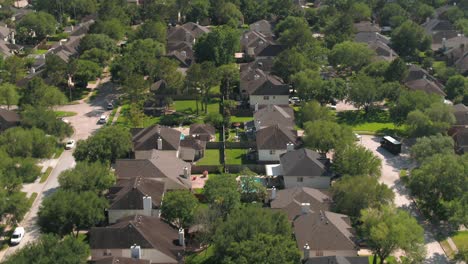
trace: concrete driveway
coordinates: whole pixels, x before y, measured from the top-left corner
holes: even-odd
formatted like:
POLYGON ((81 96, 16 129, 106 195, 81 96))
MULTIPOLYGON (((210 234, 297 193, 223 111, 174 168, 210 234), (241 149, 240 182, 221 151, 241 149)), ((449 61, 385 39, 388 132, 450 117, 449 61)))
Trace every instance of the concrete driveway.
MULTIPOLYGON (((57 165, 54 168, 45 183, 33 186, 31 192, 36 192, 38 195, 29 212, 25 215, 24 219, 19 225, 25 227, 26 233, 24 238, 19 245, 9 248, 0 254, 0 263, 3 258, 12 254, 23 247, 29 242, 35 241, 40 235, 40 230, 37 224, 38 217, 37 214, 44 198, 54 192, 59 187, 58 178, 61 172, 74 167, 76 163, 73 156, 73 150, 66 150, 58 159, 57 165)), ((77 104, 57 107, 57 110, 77 112, 77 116, 67 117, 74 129, 74 135, 71 137, 76 140, 86 139, 102 126, 98 124, 98 120, 101 114, 109 115, 110 111, 106 110, 107 103, 116 98, 114 86, 109 82, 104 82, 100 89, 100 93, 93 101, 89 102, 81 101, 77 104)))
POLYGON ((395 203, 397 207, 407 210, 413 215, 424 228, 424 235, 427 254, 426 259, 424 263, 431 264, 440 264, 449 263, 448 259, 439 243, 436 240, 431 225, 426 222, 422 216, 409 195, 408 191, 399 178, 399 173, 401 169, 411 168, 413 165, 409 159, 408 150, 403 147, 403 152, 398 157, 381 148, 380 147, 380 137, 363 135, 360 143, 365 147, 371 151, 382 160, 382 174, 380 181, 388 186, 395 194, 395 203))

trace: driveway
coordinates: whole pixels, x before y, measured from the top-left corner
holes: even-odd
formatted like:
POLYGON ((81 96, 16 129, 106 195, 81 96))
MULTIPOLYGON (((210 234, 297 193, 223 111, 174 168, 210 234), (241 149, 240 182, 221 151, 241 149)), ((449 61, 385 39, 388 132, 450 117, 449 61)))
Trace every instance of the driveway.
POLYGON ((426 259, 423 263, 430 264, 440 264, 449 263, 444 251, 440 245, 436 240, 431 225, 426 222, 416 207, 410 196, 408 191, 399 178, 399 173, 401 169, 410 168, 412 165, 408 155, 408 150, 404 148, 403 153, 398 156, 393 155, 380 147, 380 138, 373 136, 362 135, 361 144, 372 152, 382 160, 382 174, 380 181, 388 186, 395 194, 395 203, 397 207, 407 210, 413 215, 424 228, 424 235, 427 254, 426 259))
MULTIPOLYGON (((76 163, 73 156, 73 150, 66 150, 59 158, 57 164, 52 171, 45 183, 34 186, 32 192, 39 193, 31 208, 24 218, 20 225, 25 227, 26 233, 25 237, 19 245, 9 248, 4 252, 0 252, 0 263, 4 257, 12 254, 23 247, 29 242, 35 241, 40 235, 40 230, 37 224, 37 214, 44 197, 45 197, 56 191, 59 186, 58 177, 61 172, 74 167, 76 163)), ((74 134, 72 138, 79 140, 87 138, 103 125, 98 125, 98 120, 101 114, 109 115, 110 111, 106 111, 107 102, 115 98, 114 89, 111 83, 107 82, 102 85, 99 95, 91 102, 80 101, 78 104, 61 106, 56 110, 77 112, 77 115, 67 118, 74 129, 74 134)))

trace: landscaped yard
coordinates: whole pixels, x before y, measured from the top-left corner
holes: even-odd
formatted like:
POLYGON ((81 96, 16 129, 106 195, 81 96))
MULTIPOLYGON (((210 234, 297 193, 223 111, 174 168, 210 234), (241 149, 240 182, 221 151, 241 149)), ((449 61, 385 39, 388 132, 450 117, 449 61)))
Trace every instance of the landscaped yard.
POLYGON ((457 234, 452 237, 452 239, 456 245, 459 249, 463 248, 468 249, 468 231, 459 231, 461 232, 457 232, 457 234))
POLYGON ((218 149, 206 149, 203 158, 196 162, 197 165, 221 165, 220 158, 220 150, 218 149))
POLYGON ((380 110, 375 110, 370 112, 366 114, 364 110, 357 110, 355 111, 346 111, 337 113, 337 119, 339 123, 345 124, 351 126, 354 131, 365 134, 367 133, 374 134, 401 133, 405 130, 403 126, 396 126, 391 120, 388 111, 380 110))
MULTIPOLYGON (((119 116, 117 119, 116 124, 122 126, 130 128, 134 127, 133 125, 127 117, 128 115, 129 109, 129 105, 124 105, 121 107, 121 111, 119 116)), ((142 126, 143 127, 148 127, 157 123, 159 123, 161 117, 149 116, 145 115, 143 119, 142 126)))
MULTIPOLYGON (((191 115, 196 114, 196 100, 179 100, 173 102, 173 106, 172 107, 178 112, 187 114, 191 115)), ((211 100, 208 104, 208 113, 214 112, 219 113, 219 99, 211 99, 211 100)), ((199 110, 199 114, 202 115, 205 113, 201 109, 201 101, 199 101, 198 104, 199 110)))
POLYGON ((242 123, 246 122, 254 120, 253 119, 253 117, 245 117, 231 116, 230 121, 232 123, 242 123))
POLYGON ((246 154, 248 153, 248 149, 227 149, 225 150, 226 160, 226 164, 231 165, 239 165, 253 163, 253 162, 248 160, 246 154))
POLYGON ((77 115, 77 113, 76 112, 66 111, 55 111, 56 116, 60 118, 63 117, 68 117, 77 115))

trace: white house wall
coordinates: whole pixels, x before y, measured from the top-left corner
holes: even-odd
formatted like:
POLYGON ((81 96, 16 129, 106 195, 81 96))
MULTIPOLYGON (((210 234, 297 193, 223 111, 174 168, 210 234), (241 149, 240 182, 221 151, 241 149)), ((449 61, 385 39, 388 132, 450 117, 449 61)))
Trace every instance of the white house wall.
POLYGON ((261 95, 250 95, 249 100, 250 98, 250 104, 252 107, 256 104, 261 105, 288 105, 289 103, 289 96, 287 95, 272 95, 266 96, 269 98, 264 100, 265 96, 261 95))
POLYGON ((303 176, 303 182, 298 182, 298 178, 302 177, 300 176, 283 176, 284 180, 285 188, 303 187, 307 187, 319 189, 326 189, 330 187, 330 177, 318 176, 303 176))
POLYGON ((271 155, 271 150, 258 150, 258 157, 259 161, 280 161, 280 155, 281 155, 287 152, 285 148, 284 150, 275 150, 273 155, 272 153, 271 155))

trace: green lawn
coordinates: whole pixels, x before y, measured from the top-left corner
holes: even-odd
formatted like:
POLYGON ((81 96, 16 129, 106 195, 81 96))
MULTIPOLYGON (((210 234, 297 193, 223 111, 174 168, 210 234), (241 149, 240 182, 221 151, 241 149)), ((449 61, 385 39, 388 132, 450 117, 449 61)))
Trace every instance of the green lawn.
POLYGON ((41 55, 47 53, 48 50, 46 49, 39 49, 35 50, 34 54, 39 55, 41 55))
POLYGON ((214 262, 210 259, 212 258, 214 254, 214 250, 212 246, 211 246, 206 249, 198 253, 194 253, 188 256, 187 255, 186 262, 188 264, 208 264, 214 262))
POLYGON ((44 173, 42 174, 40 179, 40 183, 44 183, 48 178, 53 169, 53 167, 48 167, 44 173))
POLYGON ((66 111, 55 111, 56 116, 60 118, 63 117, 68 117, 77 115, 77 113, 76 112, 66 111))
MULTIPOLYGON (((130 128, 134 127, 130 121, 127 117, 129 109, 129 105, 124 105, 121 107, 121 111, 119 116, 117 119, 115 124, 118 125, 125 127, 130 128)), ((160 122, 160 117, 150 116, 146 116, 145 114, 145 116, 142 123, 142 127, 148 127, 155 124, 160 122)))
POLYGON ((246 122, 254 120, 253 119, 253 117, 243 117, 231 116, 230 121, 232 123, 242 123, 246 122))
MULTIPOLYGON (((183 113, 187 114, 192 115, 196 114, 196 101, 194 100, 176 100, 178 101, 174 101, 173 106, 177 112, 183 113)), ((208 104, 208 113, 214 112, 219 113, 219 99, 211 99, 211 100, 208 104)), ((199 114, 202 115, 205 113, 201 109, 201 102, 198 103, 199 110, 199 114)))
POLYGON ((359 132, 364 134, 368 133, 369 134, 394 134, 394 133, 398 134, 404 131, 404 126, 396 126, 391 120, 388 111, 380 110, 374 110, 366 114, 364 110, 356 110, 354 111, 346 111, 337 113, 337 122, 351 126, 354 131, 359 132))
POLYGON ((239 165, 253 163, 252 161, 247 160, 246 155, 248 153, 248 149, 227 149, 225 150, 226 158, 226 164, 231 165, 239 165))
POLYGON ((459 231, 461 232, 457 232, 457 234, 452 237, 453 240, 457 247, 458 248, 463 248, 468 249, 468 231, 459 231))
POLYGON ((220 150, 216 149, 206 149, 205 152, 204 157, 198 161, 197 162, 196 164, 199 165, 221 165, 220 160, 220 150))

